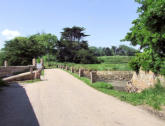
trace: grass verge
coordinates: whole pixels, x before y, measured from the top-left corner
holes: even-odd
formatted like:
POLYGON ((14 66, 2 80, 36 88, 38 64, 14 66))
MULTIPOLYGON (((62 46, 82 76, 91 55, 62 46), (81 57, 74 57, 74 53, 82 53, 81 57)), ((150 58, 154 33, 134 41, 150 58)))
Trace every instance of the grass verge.
POLYGON ((103 82, 91 83, 90 79, 83 77, 79 77, 77 74, 69 72, 72 75, 77 78, 81 80, 91 87, 95 88, 97 90, 109 95, 115 96, 116 97, 122 101, 125 101, 132 104, 133 105, 146 105, 146 104, 152 107, 157 110, 161 110, 161 106, 165 106, 165 88, 161 86, 161 84, 159 83, 154 86, 156 87, 150 88, 145 90, 140 93, 130 93, 119 91, 113 90, 113 89, 112 85, 103 82))
POLYGON ((41 75, 44 76, 44 68, 41 72, 41 75))
POLYGON ((30 80, 24 81, 21 83, 33 83, 41 81, 40 79, 33 79, 35 80, 30 80))
POLYGON ((106 71, 110 70, 117 71, 130 71, 132 70, 128 63, 132 58, 132 56, 100 56, 99 58, 98 56, 98 60, 102 63, 98 64, 79 64, 67 62, 61 62, 63 63, 52 61, 54 60, 49 61, 45 60, 45 67, 48 68, 56 68, 57 65, 68 65, 66 66, 77 68, 77 69, 80 68, 91 70, 106 71))
POLYGON ((64 62, 66 63, 54 62, 48 62, 50 63, 45 63, 45 67, 48 68, 56 68, 57 65, 63 65, 76 68, 78 69, 81 68, 91 70, 106 71, 110 70, 117 71, 129 71, 133 70, 129 67, 128 63, 116 64, 108 64, 104 63, 98 64, 82 64, 70 63, 64 62))

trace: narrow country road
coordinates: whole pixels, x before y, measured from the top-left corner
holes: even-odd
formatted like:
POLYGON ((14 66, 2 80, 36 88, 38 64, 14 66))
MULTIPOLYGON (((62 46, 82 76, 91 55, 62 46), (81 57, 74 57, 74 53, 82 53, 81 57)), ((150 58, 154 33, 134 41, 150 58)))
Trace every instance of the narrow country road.
POLYGON ((21 84, 15 84, 9 87, 4 88, 4 90, 0 92, 0 126, 165 126, 165 122, 156 118, 145 111, 139 108, 126 103, 119 100, 111 96, 102 93, 90 87, 66 72, 58 69, 49 69, 45 71, 45 75, 46 81, 36 82, 38 83, 19 85, 21 84))

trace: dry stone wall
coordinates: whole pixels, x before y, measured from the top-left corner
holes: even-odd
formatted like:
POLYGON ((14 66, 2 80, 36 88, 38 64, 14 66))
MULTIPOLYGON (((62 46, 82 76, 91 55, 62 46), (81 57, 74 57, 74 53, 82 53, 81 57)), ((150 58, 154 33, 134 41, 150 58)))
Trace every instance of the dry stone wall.
MULTIPOLYGON (((93 71, 85 69, 81 69, 81 76, 86 77, 90 79, 91 79, 91 71, 92 73, 92 78, 93 82, 101 81, 105 82, 118 81, 130 81, 132 79, 133 73, 132 71, 93 71)), ((80 74, 80 69, 75 68, 73 67, 69 67, 71 68, 64 66, 60 66, 60 65, 57 67, 64 69, 72 71, 73 73, 80 74)))
POLYGON ((161 83, 165 88, 165 77, 160 75, 156 75, 152 72, 151 71, 147 72, 146 72, 142 70, 140 70, 139 73, 134 72, 133 76, 130 82, 128 82, 127 87, 127 91, 130 92, 140 92, 145 89, 151 87, 152 87, 156 84, 159 79, 161 83))
MULTIPOLYGON (((92 71, 84 69, 81 69, 81 75, 78 76, 85 77, 91 79, 91 82, 103 81, 104 82, 121 81, 119 82, 127 83, 126 88, 125 86, 126 91, 131 92, 140 92, 145 89, 151 87, 152 87, 156 84, 159 79, 161 83, 165 88, 165 77, 160 75, 156 75, 152 72, 147 72, 140 70, 141 71, 137 74, 136 72, 130 71, 92 71)), ((80 70, 76 69, 73 67, 67 67, 67 70, 69 70, 74 73, 80 74, 80 70)), ((58 68, 65 68, 62 66, 58 66, 58 68)))
POLYGON ((34 70, 35 66, 10 66, 4 67, 6 66, 1 66, 0 69, 0 77, 4 77, 11 76, 16 74, 25 72, 30 71, 31 68, 33 68, 34 70))
POLYGON ((106 82, 115 81, 130 81, 132 79, 133 73, 132 71, 97 71, 96 74, 96 79, 95 77, 96 81, 102 81, 106 82))

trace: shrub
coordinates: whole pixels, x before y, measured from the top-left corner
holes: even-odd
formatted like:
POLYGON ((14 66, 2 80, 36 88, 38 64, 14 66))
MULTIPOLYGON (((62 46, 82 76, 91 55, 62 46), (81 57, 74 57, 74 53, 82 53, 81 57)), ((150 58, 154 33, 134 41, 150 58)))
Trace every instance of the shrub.
POLYGON ((110 84, 103 82, 97 82, 93 84, 93 87, 98 88, 113 89, 113 86, 110 84))

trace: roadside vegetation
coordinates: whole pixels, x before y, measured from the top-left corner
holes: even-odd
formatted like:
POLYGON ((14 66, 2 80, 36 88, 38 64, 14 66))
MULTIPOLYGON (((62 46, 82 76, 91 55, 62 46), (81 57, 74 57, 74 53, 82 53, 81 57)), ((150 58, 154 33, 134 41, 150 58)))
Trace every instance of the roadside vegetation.
POLYGON ((124 41, 130 41, 131 44, 135 46, 139 45, 142 50, 143 48, 143 52, 141 53, 136 54, 136 55, 130 63, 130 64, 133 69, 134 70, 138 72, 140 68, 141 68, 146 71, 152 71, 156 74, 158 74, 165 75, 165 22, 165 8, 165 1, 163 0, 134 0, 140 5, 137 11, 139 15, 137 19, 136 19, 132 22, 133 26, 130 29, 130 33, 129 31, 123 40, 124 41))
MULTIPOLYGON (((81 68, 91 70, 95 70, 102 71, 111 70, 118 71, 116 70, 123 71, 130 71, 132 70, 128 63, 131 59, 133 57, 125 56, 102 56, 98 57, 98 62, 99 60, 100 64, 79 64, 73 63, 61 62, 57 62, 51 61, 50 63, 50 61, 45 62, 45 67, 48 68, 56 68, 58 64, 59 65, 63 65, 76 68, 81 68)), ((45 61, 46 61, 46 57, 45 56, 45 61)))
MULTIPOLYGON (((165 76, 165 11, 165 0, 135 0, 139 5, 137 11, 139 15, 132 23, 133 24, 130 30, 122 41, 130 41, 131 46, 139 46, 139 51, 133 48, 125 45, 121 45, 118 47, 114 46, 110 47, 90 47, 86 39, 89 35, 85 33, 85 28, 76 26, 64 28, 61 33, 61 37, 58 39, 56 35, 44 33, 40 34, 41 33, 36 34, 26 37, 17 37, 13 39, 6 42, 4 48, 0 50, 0 65, 3 65, 4 60, 8 60, 9 65, 30 65, 33 58, 44 58, 46 68, 55 68, 58 64, 62 65, 73 66, 79 68, 83 68, 91 70, 120 70, 126 71, 133 70, 138 73, 140 69, 147 71, 152 71, 157 75, 159 74, 165 76)), ((155 88, 151 88, 146 90, 141 93, 137 94, 138 93, 131 94, 124 92, 120 92, 112 90, 105 88, 96 88, 105 93, 113 95, 123 100, 131 103, 135 105, 142 104, 147 104, 159 110, 161 105, 165 105, 164 94, 164 88, 157 84, 155 88)), ((83 78, 87 83, 90 80, 83 78)), ((96 85, 104 85, 100 83, 96 85)))
POLYGON ((42 80, 38 79, 33 79, 35 80, 29 80, 21 82, 23 83, 27 83, 25 84, 31 83, 40 82, 42 80))
POLYGON ((113 90, 113 86, 112 85, 108 83, 102 82, 91 83, 91 80, 87 78, 83 77, 79 77, 77 74, 69 72, 71 74, 75 77, 81 80, 91 87, 95 88, 97 90, 109 95, 116 97, 122 101, 125 101, 133 105, 148 105, 152 107, 157 110, 161 110, 161 106, 165 106, 165 88, 161 86, 160 82, 158 82, 155 86, 148 89, 146 89, 140 93, 130 93, 121 91, 113 90))

